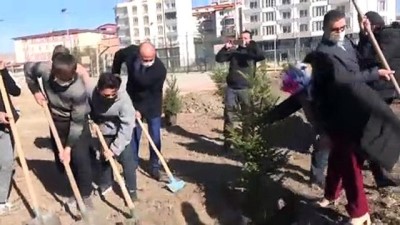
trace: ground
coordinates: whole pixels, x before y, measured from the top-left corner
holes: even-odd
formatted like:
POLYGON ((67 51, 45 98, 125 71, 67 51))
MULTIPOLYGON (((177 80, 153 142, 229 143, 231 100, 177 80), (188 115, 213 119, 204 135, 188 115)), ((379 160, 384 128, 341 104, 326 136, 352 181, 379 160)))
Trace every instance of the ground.
MULTIPOLYGON (((140 156, 144 160, 138 172, 138 193, 140 201, 136 205, 136 212, 142 225, 218 225, 238 225, 243 217, 235 202, 226 190, 227 183, 238 179, 241 164, 230 155, 222 153, 222 100, 213 94, 214 85, 206 74, 179 74, 178 83, 184 95, 185 102, 183 112, 179 114, 177 127, 162 130, 162 150, 174 174, 186 182, 185 188, 174 194, 168 191, 165 186, 168 180, 165 176, 162 182, 157 182, 148 177, 145 167, 148 156, 148 147, 147 142, 143 136, 140 156)), ((63 203, 70 187, 62 175, 58 173, 53 163, 53 154, 49 149, 49 130, 42 110, 34 101, 24 84, 20 82, 23 92, 21 97, 14 99, 22 114, 18 124, 19 135, 39 202, 40 207, 47 212, 53 212, 61 218, 63 224, 76 224, 73 216, 65 210, 63 203)), ((287 217, 297 217, 289 223, 269 223, 272 224, 290 224, 297 220, 298 224, 336 224, 335 220, 344 219, 342 205, 336 211, 322 212, 309 207, 308 200, 320 197, 323 192, 309 188, 307 183, 310 158, 307 152, 310 147, 310 138, 305 131, 310 127, 296 116, 288 120, 288 125, 295 129, 289 135, 286 128, 278 128, 277 132, 282 132, 282 140, 275 140, 280 147, 291 149, 290 164, 286 170, 287 177, 282 188, 296 194, 307 201, 298 201, 296 208, 287 217), (294 144, 288 140, 294 140, 294 144)), ((20 207, 17 212, 0 218, 0 225, 24 224, 32 218, 31 211, 32 203, 20 165, 16 163, 16 169, 11 196, 11 201, 20 207)), ((370 174, 365 172, 366 182, 374 216, 387 224, 400 224, 399 220, 390 222, 387 218, 391 217, 396 218, 400 211, 394 193, 380 194, 375 190, 370 174)), ((115 192, 106 196, 106 201, 102 201, 98 195, 94 195, 97 216, 105 224, 110 225, 124 222, 127 210, 116 185, 115 192)))

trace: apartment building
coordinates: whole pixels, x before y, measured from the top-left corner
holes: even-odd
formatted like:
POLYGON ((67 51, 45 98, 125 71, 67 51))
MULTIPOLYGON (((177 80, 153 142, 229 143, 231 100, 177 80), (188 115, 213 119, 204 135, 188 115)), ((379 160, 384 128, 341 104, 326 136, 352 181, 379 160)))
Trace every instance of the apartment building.
POLYGON ((146 40, 152 41, 157 49, 158 55, 168 67, 183 67, 192 65, 195 60, 194 34, 192 14, 192 1, 179 1, 179 4, 176 4, 177 0, 131 0, 118 3, 115 9, 116 22, 118 26, 118 35, 120 39, 122 47, 132 44, 138 44, 146 40))
POLYGON ((87 47, 94 48, 98 48, 103 39, 108 39, 116 36, 116 24, 105 24, 94 29, 73 29, 56 31, 13 38, 14 42, 15 59, 17 63, 22 63, 28 61, 46 61, 51 59, 52 53, 55 46, 60 45, 65 45, 66 47, 71 49, 76 47, 82 50, 87 47))
MULTIPOLYGON (((254 40, 260 43, 264 50, 271 53, 268 58, 272 58, 276 56, 275 48, 278 49, 278 59, 292 58, 301 59, 303 54, 312 48, 316 47, 323 33, 322 29, 323 25, 323 17, 328 10, 333 9, 339 9, 346 13, 348 28, 346 32, 356 39, 359 29, 357 17, 357 13, 351 1, 347 0, 245 0, 242 5, 244 29, 251 30, 254 35, 254 40)), ((361 9, 365 12, 372 10, 381 14, 387 23, 395 21, 396 17, 396 0, 359 0, 358 3, 361 9)))

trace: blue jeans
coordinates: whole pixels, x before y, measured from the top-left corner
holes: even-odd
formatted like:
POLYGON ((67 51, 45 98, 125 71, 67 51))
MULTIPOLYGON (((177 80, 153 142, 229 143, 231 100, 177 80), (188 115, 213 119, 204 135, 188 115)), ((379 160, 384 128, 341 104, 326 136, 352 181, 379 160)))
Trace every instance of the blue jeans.
MULTIPOLYGON (((159 151, 161 151, 161 117, 150 118, 145 118, 146 123, 147 121, 148 127, 148 131, 155 144, 159 151)), ((131 142, 131 147, 133 152, 135 164, 138 165, 139 161, 139 149, 142 130, 139 124, 134 129, 131 142)), ((160 163, 158 157, 151 146, 151 144, 149 149, 150 153, 150 162, 152 171, 157 170, 159 170, 160 167, 160 163)))

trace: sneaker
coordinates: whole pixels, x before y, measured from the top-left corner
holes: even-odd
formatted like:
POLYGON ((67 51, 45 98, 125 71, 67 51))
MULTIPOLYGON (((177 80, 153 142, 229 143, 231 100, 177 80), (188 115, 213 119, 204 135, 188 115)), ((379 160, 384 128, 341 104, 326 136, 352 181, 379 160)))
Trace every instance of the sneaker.
POLYGON ((0 204, 0 216, 5 215, 6 215, 13 212, 13 211, 17 211, 18 209, 18 207, 17 207, 12 204, 7 202, 7 203, 0 204))
POLYGON ((99 191, 100 195, 104 196, 112 190, 112 186, 110 185, 100 185, 98 189, 99 189, 99 191))
POLYGON ((135 191, 129 191, 130 195, 132 201, 134 202, 138 201, 138 199, 137 192, 135 191))

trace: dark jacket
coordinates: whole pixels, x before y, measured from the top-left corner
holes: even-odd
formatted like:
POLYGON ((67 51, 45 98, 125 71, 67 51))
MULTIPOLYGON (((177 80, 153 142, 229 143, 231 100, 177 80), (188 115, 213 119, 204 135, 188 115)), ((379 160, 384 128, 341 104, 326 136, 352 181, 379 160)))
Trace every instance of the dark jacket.
MULTIPOLYGON (((19 88, 14 80, 9 73, 7 69, 2 69, 4 70, 0 70, 1 75, 5 86, 6 92, 7 90, 8 95, 17 96, 19 96, 21 93, 21 89, 19 88)), ((10 104, 14 119, 17 120, 18 120, 19 116, 14 107, 12 103, 12 101, 10 101, 10 104)), ((6 112, 5 107, 4 101, 1 95, 0 96, 0 112, 6 112)), ((7 127, 3 124, 0 124, 0 130, 3 130, 7 127)))
POLYGON ((139 46, 135 45, 131 45, 127 47, 119 50, 115 53, 112 66, 112 73, 115 74, 120 74, 121 72, 121 67, 123 63, 126 63, 133 57, 137 54, 139 50, 139 46))
POLYGON ((216 62, 222 63, 225 62, 229 62, 229 72, 226 80, 228 87, 235 89, 244 89, 249 87, 250 85, 247 79, 241 73, 252 77, 255 73, 256 63, 265 59, 264 54, 254 41, 251 41, 249 45, 245 48, 240 46, 236 49, 228 49, 224 47, 217 53, 216 58, 216 62))
POLYGON ((163 85, 166 78, 167 71, 162 61, 157 57, 156 58, 154 63, 150 68, 145 68, 142 66, 138 57, 134 57, 127 63, 128 73, 128 78, 126 88, 127 92, 129 95, 136 110, 140 112, 144 118, 151 119, 151 118, 160 117, 162 113, 163 85))
POLYGON ((359 80, 368 78, 368 75, 361 75, 361 72, 354 72, 343 64, 343 60, 350 61, 348 57, 342 55, 343 59, 338 58, 338 55, 327 54, 320 51, 316 51, 308 56, 308 61, 312 63, 314 73, 313 78, 313 89, 312 93, 313 99, 314 109, 319 118, 324 129, 328 134, 333 135, 338 133, 352 138, 361 145, 360 148, 367 154, 369 158, 378 162, 386 169, 391 170, 398 160, 400 153, 400 141, 398 137, 400 134, 400 121, 390 108, 376 92, 364 82, 356 82, 359 80))
MULTIPOLYGON (((369 38, 362 32, 360 32, 360 40, 357 46, 357 49, 359 53, 360 59, 360 66, 361 70, 370 68, 375 67, 382 67, 378 60, 377 55, 369 38)), ((393 84, 389 81, 381 80, 373 81, 367 83, 375 90, 376 90, 385 101, 390 102, 394 99, 396 95, 396 91, 393 84)))

